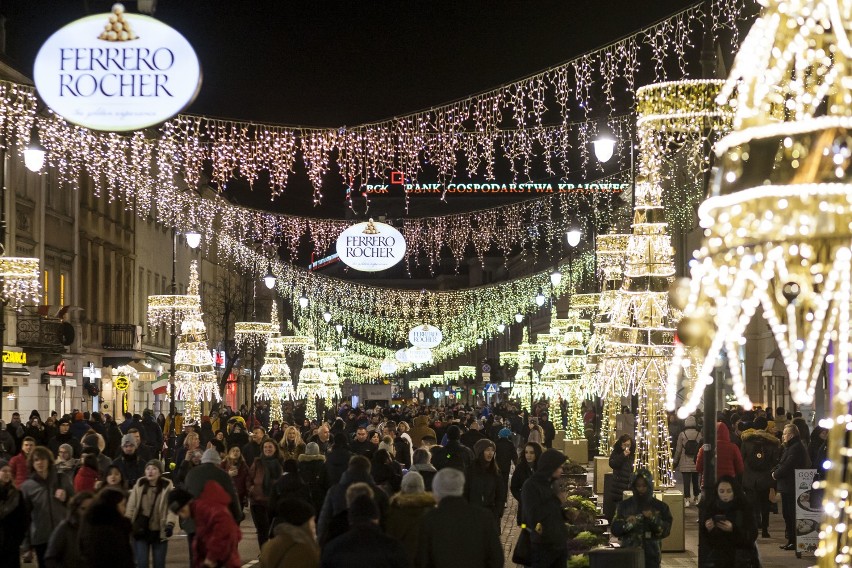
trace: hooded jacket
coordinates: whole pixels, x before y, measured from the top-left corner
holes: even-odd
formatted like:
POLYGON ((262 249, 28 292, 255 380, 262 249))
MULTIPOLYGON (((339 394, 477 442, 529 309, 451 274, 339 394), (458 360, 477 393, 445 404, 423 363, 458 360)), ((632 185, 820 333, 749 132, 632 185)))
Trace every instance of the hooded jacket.
POLYGON ((562 453, 554 449, 548 449, 539 458, 536 472, 525 482, 521 490, 522 519, 525 525, 530 531, 531 542, 534 546, 538 546, 553 550, 563 550, 567 548, 568 532, 561 511, 561 502, 552 485, 552 477, 557 468, 561 467, 566 458, 562 453))
POLYGON ((764 430, 749 429, 742 433, 742 453, 744 465, 742 484, 744 489, 764 491, 769 489, 772 485, 771 471, 778 462, 781 454, 781 443, 775 436, 764 430), (763 471, 754 470, 749 464, 749 457, 759 452, 765 453, 765 459, 769 466, 763 471))
POLYGON ((421 415, 414 418, 413 422, 413 426, 409 434, 412 441, 412 449, 416 449, 420 447, 422 442, 422 438, 426 436, 431 436, 437 439, 435 430, 429 427, 429 418, 425 415, 421 415))
POLYGON ((365 474, 349 470, 342 475, 340 482, 332 486, 327 493, 317 521, 317 533, 319 542, 323 544, 329 541, 331 536, 330 531, 333 519, 339 517, 347 508, 345 496, 347 488, 352 484, 358 482, 368 483, 373 490, 375 500, 380 512, 380 518, 384 520, 388 505, 388 498, 386 493, 376 485, 369 473, 365 474))
POLYGON ((708 544, 708 555, 715 567, 736 567, 737 549, 748 551, 753 550, 758 534, 757 524, 752 509, 744 495, 740 495, 728 504, 717 498, 711 498, 699 508, 699 531, 708 544), (705 524, 707 520, 721 514, 732 524, 732 532, 727 532, 715 527, 708 532, 705 524))
POLYGON ((205 484, 203 490, 198 498, 190 502, 191 515, 195 522, 196 530, 193 542, 193 568, 202 568, 206 558, 215 562, 217 566, 222 566, 226 568, 240 568, 242 564, 238 552, 238 545, 242 535, 229 509, 233 497, 225 491, 218 482, 210 480, 205 484))
POLYGON ((634 491, 634 495, 618 504, 611 528, 612 534, 618 538, 623 546, 643 548, 645 555, 645 566, 659 566, 661 555, 661 541, 669 535, 673 519, 668 505, 653 497, 654 484, 652 475, 648 470, 641 468, 631 476, 629 487, 634 491), (635 488, 636 480, 642 477, 648 485, 647 493, 641 497, 637 495, 635 488), (646 517, 642 512, 650 510, 650 517, 646 517))
POLYGON ((261 568, 319 568, 320 562, 320 551, 319 546, 305 528, 284 523, 275 526, 273 533, 273 538, 266 542, 261 550, 259 564, 261 568))
POLYGON ((156 488, 150 487, 147 478, 143 477, 134 485, 129 494, 125 515, 133 523, 139 514, 146 514, 152 519, 156 519, 160 541, 167 540, 166 530, 169 525, 173 527, 177 525, 179 520, 177 514, 172 512, 168 506, 168 494, 174 487, 170 480, 160 477, 156 488), (140 509, 145 491, 157 491, 153 506, 151 511, 144 511, 140 509))
MULTIPOLYGON (((743 474, 744 468, 743 458, 739 448, 730 440, 730 434, 727 426, 721 422, 717 422, 716 427, 717 436, 716 443, 716 472, 717 478, 724 476, 737 477, 743 474)), ((702 446, 697 454, 696 463, 696 470, 703 473, 704 451, 702 446)), ((703 486, 703 474, 702 476, 702 488, 703 486)))
POLYGON ((391 498, 387 514, 386 529, 387 534, 399 540, 405 548, 413 564, 415 560, 418 546, 421 521, 424 514, 437 505, 432 493, 398 493, 391 498))
POLYGON ((622 500, 624 491, 627 491, 630 487, 630 482, 633 471, 633 467, 635 456, 635 443, 632 443, 629 455, 625 456, 620 444, 616 443, 611 452, 608 462, 613 471, 610 489, 610 499, 614 502, 618 502, 622 500))
POLYGON ((677 470, 683 473, 693 473, 697 471, 696 466, 697 453, 692 456, 686 455, 685 448, 687 441, 694 440, 699 444, 699 450, 703 441, 701 433, 697 430, 695 417, 689 415, 684 422, 684 428, 677 437, 676 446, 673 463, 677 470))

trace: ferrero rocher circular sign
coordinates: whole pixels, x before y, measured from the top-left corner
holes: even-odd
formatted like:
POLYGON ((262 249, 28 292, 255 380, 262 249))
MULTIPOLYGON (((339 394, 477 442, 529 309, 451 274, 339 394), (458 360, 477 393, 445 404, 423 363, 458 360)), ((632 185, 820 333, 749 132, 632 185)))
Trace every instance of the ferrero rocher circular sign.
POLYGON ((393 226, 371 220, 356 224, 343 231, 338 238, 336 245, 338 257, 346 265, 357 270, 368 272, 376 272, 392 267, 402 260, 406 251, 406 244, 402 235, 393 226))
POLYGON ((161 123, 179 113, 195 99, 201 85, 201 70, 198 58, 189 42, 176 30, 149 16, 125 12, 122 4, 115 4, 110 13, 93 15, 74 21, 55 32, 42 46, 35 60, 33 77, 39 95, 52 110, 70 122, 90 129, 102 131, 132 131, 161 123))
POLYGON ((408 337, 411 344, 416 347, 430 349, 438 346, 441 342, 443 338, 441 330, 431 325, 425 324, 417 327, 410 330, 408 337))

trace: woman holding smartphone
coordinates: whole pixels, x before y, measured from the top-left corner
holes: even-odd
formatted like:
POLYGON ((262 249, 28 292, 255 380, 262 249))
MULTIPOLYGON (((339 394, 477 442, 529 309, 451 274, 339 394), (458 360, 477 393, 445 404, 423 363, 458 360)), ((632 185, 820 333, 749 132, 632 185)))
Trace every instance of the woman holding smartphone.
POLYGON ((731 476, 722 476, 718 481, 712 493, 708 492, 708 497, 701 506, 699 512, 699 529, 709 544, 707 556, 700 560, 700 567, 729 568, 759 568, 759 561, 755 543, 758 533, 757 525, 751 506, 738 482, 731 476))

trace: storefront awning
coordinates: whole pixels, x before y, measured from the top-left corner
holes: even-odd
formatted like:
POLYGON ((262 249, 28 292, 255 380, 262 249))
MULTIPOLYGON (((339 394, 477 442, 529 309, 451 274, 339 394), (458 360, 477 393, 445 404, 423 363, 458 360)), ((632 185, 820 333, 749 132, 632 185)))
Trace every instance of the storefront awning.
POLYGON ((152 369, 140 363, 134 361, 130 361, 127 366, 131 367, 133 369, 137 372, 137 380, 147 382, 151 382, 156 380, 156 372, 152 369))
POLYGON ((152 359, 153 359, 167 365, 171 362, 169 355, 167 354, 155 352, 147 352, 146 350, 145 354, 152 359))
POLYGON ((761 372, 761 377, 774 377, 772 376, 784 377, 788 377, 788 371, 783 361, 780 351, 776 349, 766 358, 763 364, 761 372))

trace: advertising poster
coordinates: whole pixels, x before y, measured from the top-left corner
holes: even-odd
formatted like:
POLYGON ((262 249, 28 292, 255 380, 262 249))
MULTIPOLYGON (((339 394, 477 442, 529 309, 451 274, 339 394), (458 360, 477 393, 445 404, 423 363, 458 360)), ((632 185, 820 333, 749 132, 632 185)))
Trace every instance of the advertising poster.
POLYGON ((795 473, 796 491, 796 554, 798 558, 803 555, 813 555, 819 543, 820 522, 822 517, 822 509, 811 507, 812 482, 816 473, 816 469, 797 469, 795 473))

